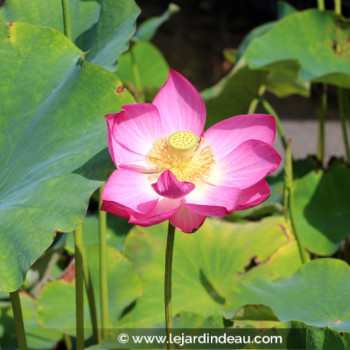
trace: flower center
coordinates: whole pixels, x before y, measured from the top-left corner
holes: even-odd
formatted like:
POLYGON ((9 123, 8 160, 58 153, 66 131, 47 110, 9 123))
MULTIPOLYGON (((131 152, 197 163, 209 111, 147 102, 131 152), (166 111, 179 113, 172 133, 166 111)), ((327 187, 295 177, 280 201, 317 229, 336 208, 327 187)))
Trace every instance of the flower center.
POLYGON ((192 132, 186 131, 178 131, 170 135, 170 136, 168 140, 169 145, 175 149, 180 150, 189 150, 191 149, 198 144, 198 137, 194 134, 192 132))
POLYGON ((148 163, 153 167, 156 172, 160 173, 166 170, 170 170, 179 181, 184 181, 191 182, 197 185, 206 180, 209 176, 215 162, 215 156, 211 146, 210 145, 202 147, 206 140, 202 139, 200 141, 196 135, 188 131, 178 131, 172 134, 171 134, 169 138, 163 137, 156 139, 152 146, 152 147, 147 156, 148 163))

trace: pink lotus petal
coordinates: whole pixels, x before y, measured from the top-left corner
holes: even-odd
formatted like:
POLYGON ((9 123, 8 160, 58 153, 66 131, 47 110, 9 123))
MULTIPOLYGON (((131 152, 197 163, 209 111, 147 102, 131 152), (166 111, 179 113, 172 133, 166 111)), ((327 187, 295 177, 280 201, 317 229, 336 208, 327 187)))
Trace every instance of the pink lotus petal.
POLYGON ((252 115, 241 115, 229 118, 218 123, 209 128, 205 133, 203 137, 206 141, 206 144, 211 145, 214 151, 216 158, 218 161, 224 158, 233 150, 245 141, 253 139, 262 141, 271 145, 273 144, 276 130, 276 124, 275 119, 272 115, 258 114, 252 115))
POLYGON ((151 185, 157 194, 161 196, 173 199, 181 198, 185 196, 195 189, 195 184, 188 182, 181 182, 177 180, 175 176, 170 170, 167 170, 162 173, 157 182, 151 185))
POLYGON ((108 212, 117 216, 118 216, 129 219, 130 215, 128 211, 124 209, 123 210, 123 206, 118 206, 113 202, 108 201, 104 201, 101 206, 101 210, 104 211, 108 212))
POLYGON ((163 127, 169 135, 177 131, 190 131, 200 137, 203 133, 206 116, 206 111, 204 103, 200 95, 190 82, 177 72, 170 70, 169 77, 165 84, 154 99, 153 104, 158 108, 163 127))
POLYGON ((146 155, 151 148, 153 143, 157 138, 162 136, 160 117, 157 108, 151 104, 132 104, 123 106, 123 111, 119 113, 105 116, 108 126, 108 145, 113 160, 118 167, 140 168, 142 170, 148 167, 146 160, 146 155))
POLYGON ((155 193, 150 184, 148 179, 148 175, 134 171, 125 169, 119 169, 114 171, 108 180, 104 188, 102 195, 102 201, 113 202, 119 207, 123 206, 127 212, 131 211, 143 214, 149 214, 157 204, 159 196, 155 193))
POLYGON ((267 176, 279 166, 281 159, 281 157, 273 147, 264 142, 256 140, 250 140, 243 143, 235 149, 222 160, 217 163, 208 182, 216 185, 234 187, 242 189, 246 189, 254 185, 259 182, 267 176))
POLYGON ((199 229, 200 227, 204 222, 206 218, 206 216, 193 212, 184 206, 181 206, 181 207, 169 220, 171 224, 183 232, 188 233, 192 233, 199 229))
POLYGON ((242 191, 237 205, 236 210, 243 210, 251 208, 260 204, 269 198, 269 197, 271 193, 268 183, 264 180, 263 180, 258 183, 242 191))
POLYGON ((192 211, 203 215, 210 216, 221 217, 225 216, 234 210, 238 202, 241 190, 237 188, 230 187, 216 186, 204 183, 201 187, 197 189, 188 195, 186 197, 184 205, 192 211))
POLYGON ((164 221, 169 219, 177 212, 181 205, 181 199, 175 199, 161 198, 155 207, 151 212, 146 215, 142 215, 135 213, 130 215, 130 220, 128 221, 132 224, 136 224, 145 227, 160 223, 164 221))

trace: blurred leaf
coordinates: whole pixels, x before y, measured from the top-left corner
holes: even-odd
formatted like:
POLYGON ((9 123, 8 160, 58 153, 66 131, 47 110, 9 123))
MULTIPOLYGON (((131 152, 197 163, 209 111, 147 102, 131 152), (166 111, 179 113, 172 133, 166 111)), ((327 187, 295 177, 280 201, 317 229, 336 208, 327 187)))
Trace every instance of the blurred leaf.
MULTIPOLYGON (((106 236, 108 245, 117 249, 121 252, 126 235, 130 230, 133 226, 127 222, 129 220, 107 213, 107 223, 106 236)), ((99 221, 97 215, 92 215, 84 220, 82 228, 83 230, 84 244, 88 245, 99 244, 99 221)), ((66 247, 69 251, 74 252, 74 233, 68 234, 66 242, 66 247)))
POLYGON ((297 72, 289 73, 275 71, 271 71, 268 75, 265 82, 267 90, 272 93, 278 97, 283 98, 293 94, 297 94, 306 97, 310 97, 310 82, 304 81, 297 77, 297 72))
POLYGON ((282 322, 293 320, 304 322, 310 325, 321 327, 327 326, 338 331, 350 331, 350 307, 348 301, 350 293, 350 272, 348 264, 343 261, 335 259, 316 259, 302 266, 293 277, 287 278, 282 278, 271 282, 260 276, 247 280, 238 281, 232 287, 231 292, 225 305, 224 316, 229 319, 233 319, 236 313, 243 305, 254 304, 262 304, 272 308, 273 311, 282 322))
MULTIPOLYGON (((141 87, 144 89, 151 87, 161 88, 167 79, 169 72, 169 68, 162 54, 153 44, 145 42, 138 42, 132 45, 131 49, 134 56, 136 66, 139 72, 141 87)), ((126 85, 131 84, 134 88, 136 87, 130 51, 122 55, 119 59, 119 65, 116 73, 118 76, 126 85)))
POLYGON ((293 14, 298 11, 297 10, 297 9, 285 1, 279 1, 277 2, 278 12, 278 19, 281 19, 291 14, 293 14))
MULTIPOLYGON (((0 10, 0 22, 25 22, 33 24, 52 27, 64 34, 62 7, 60 0, 29 0, 6 0, 5 4, 0 10)), ((69 11, 71 23, 72 41, 74 42, 77 38, 80 35, 91 27, 98 21, 100 11, 100 7, 97 2, 93 1, 88 2, 73 0, 69 0, 69 11)))
POLYGON ((237 49, 229 48, 225 49, 223 51, 224 58, 229 62, 233 64, 236 63, 237 59, 238 52, 237 49))
POLYGON ((17 23, 11 26, 4 24, 0 25, 0 45, 1 49, 0 62, 0 102, 1 106, 0 169, 0 254, 2 258, 0 264, 0 290, 9 291, 15 290, 23 283, 26 273, 30 266, 50 245, 56 231, 73 231, 83 220, 91 193, 104 182, 110 173, 103 160, 103 153, 108 155, 106 129, 103 115, 120 110, 122 105, 134 102, 128 91, 117 95, 116 88, 122 84, 117 77, 102 68, 83 61, 81 58, 82 52, 60 33, 50 28, 39 27, 27 24, 17 23))
POLYGON ((238 48, 238 53, 237 60, 241 59, 244 55, 248 47, 254 39, 260 37, 269 31, 273 28, 276 22, 269 22, 255 28, 248 33, 244 38, 238 48))
MULTIPOLYGON (((287 329, 291 330, 288 335, 284 335, 286 343, 288 349, 293 349, 300 348, 300 346, 305 340, 305 350, 347 350, 349 347, 350 334, 348 333, 338 332, 327 327, 318 327, 310 326, 302 322, 294 321, 282 323, 262 333, 261 336, 281 335, 280 329, 287 329), (305 329, 306 339, 303 336, 301 332, 292 333, 293 331, 299 329, 305 329)), ((245 347, 244 349, 253 349, 256 347, 252 344, 245 347)), ((267 346, 263 348, 267 348, 267 346)))
POLYGON ((294 201, 294 208, 296 223, 299 229, 305 248, 314 253, 321 255, 332 255, 339 247, 340 242, 350 234, 349 220, 350 212, 350 169, 343 164, 335 164, 329 172, 320 171, 316 172, 311 172, 302 178, 295 180, 294 201))
POLYGON ((167 10, 160 16, 150 18, 142 23, 141 24, 138 29, 133 39, 138 40, 144 41, 148 41, 152 40, 153 37, 160 26, 165 22, 174 14, 175 14, 180 11, 180 7, 174 3, 170 3, 167 10))
POLYGON ((244 60, 240 60, 235 66, 231 72, 221 80, 213 87, 209 88, 211 92, 208 94, 206 90, 202 94, 206 95, 207 119, 207 125, 208 127, 226 118, 233 116, 247 113, 250 103, 257 95, 259 88, 264 82, 267 73, 262 71, 253 71, 249 69, 244 60))
POLYGON ((247 60, 251 69, 264 69, 289 72, 298 69, 298 78, 308 81, 329 83, 343 87, 350 87, 350 67, 349 63, 350 47, 349 41, 350 27, 348 23, 344 21, 332 12, 315 10, 304 10, 290 15, 277 22, 269 32, 262 36, 255 38, 247 49, 244 56, 247 60))
POLYGON ((117 67, 116 62, 120 55, 128 49, 129 45, 129 41, 135 32, 136 28, 136 20, 140 13, 140 10, 134 0, 98 0, 101 7, 100 15, 98 23, 88 31, 84 33, 82 37, 76 43, 85 51, 89 51, 86 56, 87 61, 97 64, 111 71, 115 71, 117 67))
MULTIPOLYGON (((259 26, 250 31, 244 38, 238 48, 238 59, 240 59, 244 54, 247 48, 254 39, 260 37, 266 33, 271 30, 278 21, 272 21, 274 22, 269 22, 259 26)), ((278 1, 277 6, 278 4, 278 18, 280 19, 296 12, 297 10, 292 6, 288 3, 284 1, 278 1)))
MULTIPOLYGON (((173 314, 183 311, 197 313, 205 317, 213 315, 221 315, 224 301, 233 279, 239 278, 254 260, 257 264, 267 261, 281 246, 290 244, 293 240, 282 218, 270 218, 260 222, 243 224, 234 224, 219 220, 208 219, 198 233, 191 235, 176 231, 173 264, 173 314), (261 244, 262 240, 269 244, 261 244)), ((145 327, 162 325, 164 321, 163 298, 164 261, 166 238, 166 223, 148 228, 134 227, 127 237, 125 243, 124 252, 131 260, 140 274, 145 284, 145 295, 137 301, 135 307, 120 320, 119 327, 145 327)), ((298 267, 298 262, 293 263, 298 267)))
MULTIPOLYGON (((142 295, 143 287, 140 277, 134 270, 130 261, 114 248, 108 246, 107 253, 107 272, 108 286, 109 320, 111 328, 115 325, 123 310, 131 304, 134 300, 142 295)), ((38 321, 42 327, 61 331, 73 335, 75 334, 75 285, 74 281, 67 282, 63 279, 50 282, 43 288, 39 297, 36 301, 38 321)), ((99 275, 99 262, 98 245, 86 246, 87 259, 89 266, 96 300, 100 300, 99 275)), ((84 301, 85 313, 85 324, 86 328, 91 328, 91 322, 86 297, 84 301)), ((100 311, 100 303, 97 303, 98 315, 100 311)))
MULTIPOLYGON (((36 310, 34 300, 22 292, 20 296, 27 342, 29 350, 40 349, 44 350, 51 349, 55 346, 58 341, 62 338, 62 334, 54 330, 41 329, 36 320, 36 310)), ((5 309, 0 309, 0 343, 3 350, 12 350, 18 349, 17 340, 15 330, 15 325, 13 317, 12 308, 9 307, 5 309)))

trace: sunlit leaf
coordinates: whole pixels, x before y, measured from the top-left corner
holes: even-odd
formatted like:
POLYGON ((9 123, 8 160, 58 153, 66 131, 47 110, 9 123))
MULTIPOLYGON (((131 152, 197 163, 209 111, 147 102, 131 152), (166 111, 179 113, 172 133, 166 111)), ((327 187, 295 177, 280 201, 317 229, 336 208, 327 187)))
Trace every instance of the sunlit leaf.
POLYGON ((83 220, 91 193, 105 181, 112 169, 107 149, 107 139, 104 115, 119 110, 123 104, 134 102, 131 96, 125 89, 121 94, 115 91, 122 84, 115 75, 82 59, 82 52, 60 33, 52 29, 17 23, 12 25, 0 24, 0 45, 1 49, 0 62, 0 123, 1 127, 0 150, 0 290, 11 291, 16 289, 23 283, 26 273, 30 266, 51 244, 55 231, 73 231, 83 220))
POLYGON ((335 259, 316 259, 302 266, 295 275, 289 278, 282 278, 271 282, 260 276, 251 279, 238 281, 233 286, 225 305, 224 316, 229 319, 234 318, 236 313, 242 306, 250 304, 262 304, 271 308, 276 316, 283 322, 293 320, 304 322, 309 325, 320 327, 329 327, 335 330, 349 332, 350 328, 350 307, 348 302, 350 291, 350 272, 349 265, 343 261, 335 259))
POLYGON ((350 67, 349 63, 350 51, 349 41, 350 33, 350 25, 332 12, 315 10, 306 10, 289 15, 278 22, 266 34, 254 39, 247 49, 244 56, 247 60, 251 69, 264 69, 288 72, 298 70, 300 79, 308 81, 328 83, 344 87, 350 87, 350 67))
MULTIPOLYGON (((239 224, 234 224, 223 221, 209 219, 197 233, 190 235, 176 231, 173 264, 173 315, 184 311, 198 313, 205 317, 212 315, 221 315, 224 301, 233 280, 240 278, 250 264, 254 261, 258 264, 269 260, 272 255, 282 246, 289 244, 294 241, 282 218, 270 218, 257 223, 239 224), (269 243, 261 245, 261 240, 269 243)), ((126 238, 123 253, 131 259, 145 284, 145 295, 137 301, 135 307, 121 319, 119 326, 140 327, 162 325, 164 321, 163 291, 165 246, 166 242, 166 223, 148 228, 135 227, 126 238)), ((293 263, 298 267, 298 260, 293 263)))

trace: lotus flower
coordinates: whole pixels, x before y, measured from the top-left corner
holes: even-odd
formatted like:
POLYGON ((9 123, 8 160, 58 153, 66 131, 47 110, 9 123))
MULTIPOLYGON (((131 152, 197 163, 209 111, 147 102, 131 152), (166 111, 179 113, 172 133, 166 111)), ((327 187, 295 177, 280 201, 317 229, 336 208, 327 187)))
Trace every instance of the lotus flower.
POLYGON ((195 88, 180 74, 171 70, 168 79, 151 104, 145 103, 124 105, 119 113, 106 115, 108 131, 108 145, 110 154, 117 168, 111 175, 104 188, 102 195, 103 204, 100 209, 128 219, 130 223, 142 226, 150 226, 167 220, 183 232, 192 233, 200 227, 207 216, 223 217, 235 211, 250 208, 263 202, 270 196, 270 189, 264 178, 277 168, 281 160, 280 156, 272 146, 276 129, 274 116, 260 114, 235 116, 222 121, 204 131, 206 112, 204 102, 195 88))

